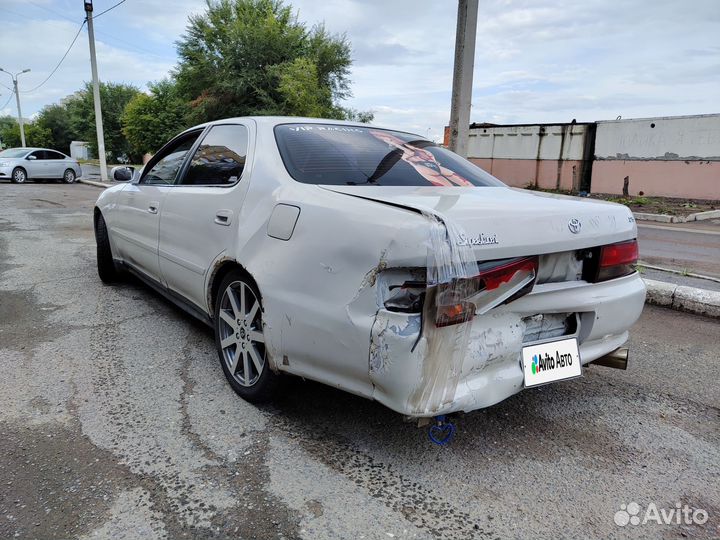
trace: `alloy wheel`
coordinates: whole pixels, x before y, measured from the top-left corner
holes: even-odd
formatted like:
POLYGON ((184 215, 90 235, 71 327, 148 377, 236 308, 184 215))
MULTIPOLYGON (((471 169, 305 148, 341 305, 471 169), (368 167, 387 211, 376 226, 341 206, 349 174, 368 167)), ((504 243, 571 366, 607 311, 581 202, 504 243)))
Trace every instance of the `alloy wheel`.
POLYGON ((73 171, 69 169, 65 171, 64 176, 64 181, 69 184, 74 182, 76 177, 74 171, 73 171))
POLYGON ((251 387, 257 382, 265 367, 266 359, 265 342, 262 323, 262 312, 259 300, 250 286, 242 281, 234 281, 228 285, 221 298, 219 309, 219 323, 220 346, 225 364, 233 378, 242 386, 251 387))
POLYGON ((14 179, 16 183, 24 183, 26 179, 26 174, 22 169, 18 169, 14 171, 13 175, 13 179, 14 179))

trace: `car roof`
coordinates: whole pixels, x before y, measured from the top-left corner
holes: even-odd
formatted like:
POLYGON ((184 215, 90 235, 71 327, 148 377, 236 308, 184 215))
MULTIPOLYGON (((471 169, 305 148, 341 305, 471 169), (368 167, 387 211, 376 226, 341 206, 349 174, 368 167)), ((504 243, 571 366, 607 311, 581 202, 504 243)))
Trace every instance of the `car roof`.
POLYGON ((271 126, 288 123, 315 123, 345 125, 368 126, 368 124, 353 121, 308 117, 286 116, 246 116, 242 117, 233 117, 215 120, 194 126, 187 130, 192 130, 210 125, 230 123, 246 120, 252 120, 259 124, 271 126))
POLYGON ((56 152, 68 156, 65 153, 58 150, 53 149, 49 148, 33 147, 31 148, 25 148, 29 151, 44 150, 56 152))
POLYGON ((5 150, 17 149, 21 149, 26 151, 29 152, 39 150, 45 150, 57 152, 63 154, 65 154, 63 152, 56 150, 48 148, 36 147, 14 147, 10 148, 6 148, 5 150))
MULTIPOLYGON (((404 132, 406 131, 376 125, 369 123, 365 123, 354 121, 333 119, 309 117, 285 116, 247 116, 243 117, 234 117, 216 120, 197 125, 187 129, 183 133, 191 131, 211 125, 226 124, 230 124, 245 120, 254 120, 259 126, 268 127, 272 127, 283 124, 294 123, 328 124, 335 125, 352 126, 368 128, 386 129, 396 131, 404 132)), ((411 135, 418 135, 412 132, 411 135)))

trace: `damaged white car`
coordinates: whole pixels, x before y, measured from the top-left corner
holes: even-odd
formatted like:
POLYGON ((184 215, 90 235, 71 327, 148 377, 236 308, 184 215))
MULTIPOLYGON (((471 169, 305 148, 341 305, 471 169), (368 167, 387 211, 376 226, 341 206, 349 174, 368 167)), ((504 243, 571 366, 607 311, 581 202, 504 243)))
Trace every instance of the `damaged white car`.
POLYGON ((214 327, 220 363, 233 389, 246 400, 259 401, 277 396, 284 373, 311 379, 375 400, 404 415, 423 418, 488 407, 530 386, 581 376, 583 365, 595 361, 622 366, 626 361, 628 329, 640 317, 646 289, 633 266, 637 259, 636 224, 625 206, 513 189, 446 149, 416 135, 345 122, 311 119, 259 117, 218 121, 187 130, 163 147, 140 172, 116 167, 114 178, 129 181, 105 190, 98 199, 94 215, 99 275, 105 283, 115 281, 122 271, 131 271, 186 310, 214 327))

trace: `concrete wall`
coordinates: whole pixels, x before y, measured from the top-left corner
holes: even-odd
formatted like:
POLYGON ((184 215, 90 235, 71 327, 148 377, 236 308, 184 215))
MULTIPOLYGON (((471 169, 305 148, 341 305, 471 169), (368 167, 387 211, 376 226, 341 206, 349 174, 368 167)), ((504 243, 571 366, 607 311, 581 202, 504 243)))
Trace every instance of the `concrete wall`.
POLYGON ((471 127, 468 146, 468 156, 470 160, 508 184, 517 187, 525 187, 532 185, 543 188, 571 190, 580 188, 584 167, 584 147, 588 124, 549 124, 544 125, 492 126, 471 127))
POLYGON ((598 193, 621 193, 624 177, 629 177, 629 193, 636 196, 641 191, 646 195, 707 199, 720 199, 720 114, 677 117, 665 117, 608 121, 598 122, 595 146, 595 160, 592 171, 592 191, 598 193))
POLYGON ((600 193, 621 194, 625 175, 629 177, 629 194, 635 196, 641 194, 648 196, 660 196, 697 199, 720 199, 720 161, 683 161, 673 160, 669 161, 655 160, 650 161, 640 160, 600 160, 593 163, 592 176, 592 193, 600 193))
POLYGON ((595 193, 621 194, 625 177, 629 177, 629 194, 634 195, 662 196, 703 199, 720 199, 720 114, 603 121, 597 123, 514 125, 507 126, 471 125, 468 148, 468 158, 509 185, 523 187, 531 184, 541 188, 577 190, 589 187, 595 193))

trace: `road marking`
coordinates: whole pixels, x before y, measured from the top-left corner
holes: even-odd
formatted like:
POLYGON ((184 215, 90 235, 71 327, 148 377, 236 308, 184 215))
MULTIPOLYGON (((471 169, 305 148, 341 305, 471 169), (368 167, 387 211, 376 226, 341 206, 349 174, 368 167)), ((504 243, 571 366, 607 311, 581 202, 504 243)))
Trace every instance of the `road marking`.
POLYGON ((637 228, 657 229, 662 230, 692 233, 704 234, 711 235, 720 236, 720 231, 715 231, 699 229, 680 228, 676 227, 670 227, 659 225, 653 225, 637 224, 637 228))

